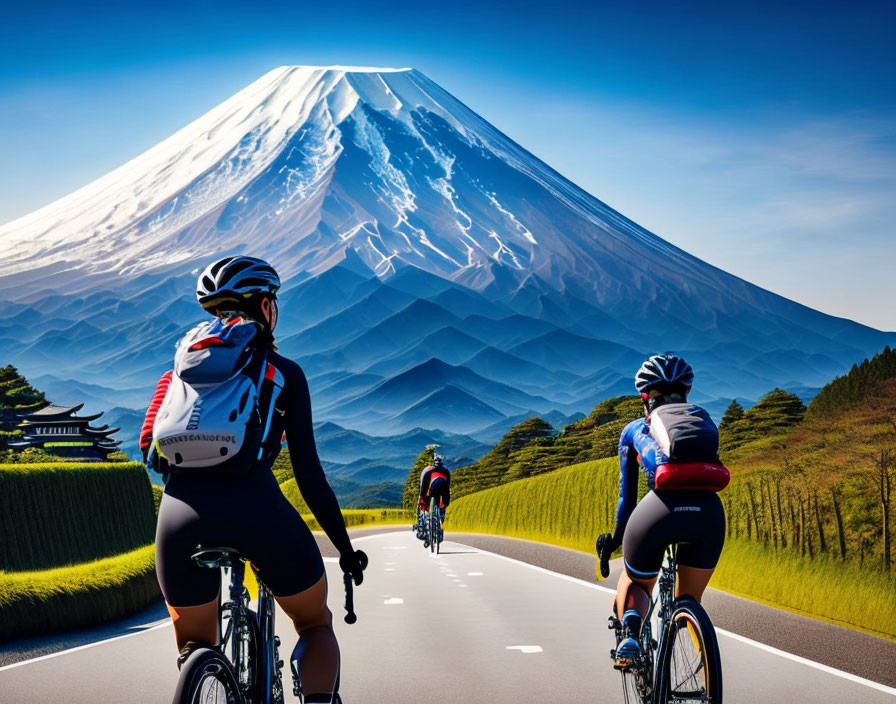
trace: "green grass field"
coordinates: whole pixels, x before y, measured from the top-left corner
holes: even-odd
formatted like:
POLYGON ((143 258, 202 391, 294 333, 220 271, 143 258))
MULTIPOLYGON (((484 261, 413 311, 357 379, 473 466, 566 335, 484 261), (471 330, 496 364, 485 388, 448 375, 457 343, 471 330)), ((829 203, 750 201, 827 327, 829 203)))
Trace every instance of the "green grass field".
POLYGON ((147 606, 160 597, 154 566, 154 545, 147 545, 120 555, 64 567, 26 572, 0 572, 0 640, 25 637, 53 631, 91 626, 126 616, 147 606))
POLYGON ((601 533, 612 530, 618 489, 618 460, 606 459, 577 464, 536 477, 520 480, 465 496, 452 502, 450 509, 450 526, 452 530, 499 534, 558 545, 593 553, 595 537, 601 533))
MULTIPOLYGON (((896 640, 896 580, 878 571, 827 557, 804 558, 797 552, 777 552, 744 540, 728 540, 711 586, 792 611, 896 640)), ((452 502, 450 524, 452 530, 497 534, 543 542, 593 553, 596 535, 613 529, 618 488, 618 460, 611 458, 567 467, 545 475, 521 480, 466 496, 452 502)))
POLYGON ((733 539, 727 541, 718 567, 711 582, 713 587, 804 615, 810 616, 896 641, 896 580, 878 571, 860 567, 856 562, 845 562, 830 557, 802 558, 798 552, 775 552, 753 542, 733 539))
MULTIPOLYGON (((348 528, 363 526, 412 523, 415 517, 413 511, 394 508, 385 509, 379 508, 371 509, 343 509, 342 513, 348 528)), ((280 484, 281 491, 301 515, 312 531, 321 531, 320 527, 301 495, 294 478, 289 478, 280 484)))

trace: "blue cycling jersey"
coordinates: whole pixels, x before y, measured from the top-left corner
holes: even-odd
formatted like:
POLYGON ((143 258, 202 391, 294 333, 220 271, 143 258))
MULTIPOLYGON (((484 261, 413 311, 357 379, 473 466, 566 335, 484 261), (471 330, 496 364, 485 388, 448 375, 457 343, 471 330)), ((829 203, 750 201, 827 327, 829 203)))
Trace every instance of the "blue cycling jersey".
POLYGON ((643 467, 650 491, 654 489, 655 473, 658 466, 670 461, 650 434, 650 426, 645 417, 634 421, 627 425, 621 435, 619 445, 620 466, 621 464, 619 499, 616 516, 616 527, 614 535, 614 541, 621 544, 626 525, 637 503, 639 467, 643 467))

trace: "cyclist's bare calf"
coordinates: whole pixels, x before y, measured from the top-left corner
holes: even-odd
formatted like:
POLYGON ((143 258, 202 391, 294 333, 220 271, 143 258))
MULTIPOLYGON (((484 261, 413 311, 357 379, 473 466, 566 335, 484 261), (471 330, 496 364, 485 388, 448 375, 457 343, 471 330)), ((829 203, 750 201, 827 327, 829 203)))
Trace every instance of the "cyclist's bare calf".
POLYGON ((689 595, 699 602, 702 600, 702 596, 712 576, 714 569, 698 568, 679 564, 677 568, 677 574, 675 598, 684 595, 689 595))
POLYGON ((630 577, 624 569, 618 583, 615 602, 616 615, 621 619, 625 612, 632 609, 638 612, 642 617, 646 616, 649 607, 650 595, 658 578, 646 580, 636 580, 630 577))
POLYGON ((336 682, 339 666, 339 649, 332 625, 332 614, 327 605, 327 582, 325 574, 316 584, 304 591, 294 595, 283 597, 275 597, 281 607, 291 619, 300 638, 292 657, 298 661, 303 690, 307 696, 315 694, 332 693, 336 682))
POLYGON ((176 607, 166 603, 173 624, 178 650, 181 651, 191 641, 201 645, 212 647, 218 642, 218 613, 219 601, 217 597, 213 600, 203 605, 180 607, 176 607))

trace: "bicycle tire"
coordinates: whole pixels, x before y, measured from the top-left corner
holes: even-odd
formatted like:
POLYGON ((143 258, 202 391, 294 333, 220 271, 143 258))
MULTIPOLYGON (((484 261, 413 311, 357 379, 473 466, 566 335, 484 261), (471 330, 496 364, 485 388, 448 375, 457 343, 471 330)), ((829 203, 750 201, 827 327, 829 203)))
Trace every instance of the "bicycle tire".
POLYGON ((188 658, 182 668, 173 700, 174 704, 243 704, 244 700, 230 662, 219 651, 209 648, 198 648, 188 658))
MULTIPOLYGON (((640 639, 641 657, 631 669, 621 672, 623 683, 624 704, 652 704, 653 698, 652 694, 653 676, 651 643, 652 637, 650 623, 646 622, 642 628, 640 639)), ((619 642, 617 637, 617 648, 619 642)))
POLYGON ((654 704, 670 704, 684 701, 711 704, 721 704, 723 688, 721 662, 715 630, 709 617, 700 604, 690 597, 680 597, 673 602, 669 625, 665 630, 658 660, 654 704))
POLYGON ((436 513, 438 509, 436 499, 432 498, 430 502, 430 545, 431 553, 436 553, 438 542, 436 513))
POLYGON ((284 694, 282 680, 282 675, 279 664, 279 640, 275 633, 275 618, 274 599, 267 587, 261 581, 259 585, 258 610, 258 632, 260 636, 257 652, 260 668, 256 668, 257 690, 256 698, 260 702, 266 702, 270 704, 284 704, 284 694))

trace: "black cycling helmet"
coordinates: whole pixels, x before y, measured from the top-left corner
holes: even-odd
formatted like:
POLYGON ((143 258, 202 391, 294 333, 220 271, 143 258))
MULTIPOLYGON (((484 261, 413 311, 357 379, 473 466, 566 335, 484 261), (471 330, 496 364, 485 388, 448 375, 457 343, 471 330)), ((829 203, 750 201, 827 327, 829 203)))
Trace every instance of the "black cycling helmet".
POLYGON ((221 259, 208 266, 198 277, 196 295, 201 306, 207 310, 212 310, 228 302, 242 302, 256 294, 265 293, 275 296, 281 285, 279 277, 271 265, 261 259, 245 256, 233 256, 221 259))
POLYGON ((672 354, 658 355, 653 355, 642 364, 635 377, 635 386, 639 393, 646 394, 652 389, 690 389, 693 383, 694 375, 692 367, 682 358, 672 354))
POLYGON ((439 468, 443 467, 443 459, 441 456, 435 455, 433 459, 433 466, 439 468))

